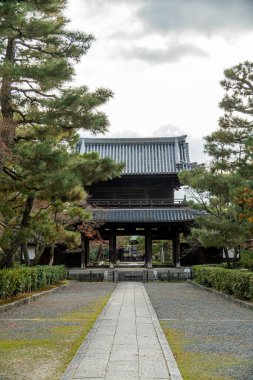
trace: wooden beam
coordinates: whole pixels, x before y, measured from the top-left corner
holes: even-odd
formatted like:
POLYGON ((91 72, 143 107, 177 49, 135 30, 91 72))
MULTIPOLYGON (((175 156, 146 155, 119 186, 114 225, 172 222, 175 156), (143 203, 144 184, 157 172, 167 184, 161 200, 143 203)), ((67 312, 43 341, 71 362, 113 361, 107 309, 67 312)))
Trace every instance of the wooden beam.
POLYGON ((152 268, 152 231, 150 228, 146 228, 145 231, 145 263, 147 268, 152 268))

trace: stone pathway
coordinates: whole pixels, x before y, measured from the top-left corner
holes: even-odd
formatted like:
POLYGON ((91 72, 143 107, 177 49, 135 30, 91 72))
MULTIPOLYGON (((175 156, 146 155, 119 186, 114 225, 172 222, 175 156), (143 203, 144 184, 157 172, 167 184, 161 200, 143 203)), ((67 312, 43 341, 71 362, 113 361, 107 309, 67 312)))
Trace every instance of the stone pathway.
POLYGON ((178 380, 182 379, 175 361, 166 339, 162 331, 155 312, 151 304, 145 289, 142 283, 120 283, 114 291, 105 308, 77 353, 64 374, 61 380, 89 380, 99 380, 103 379, 110 380, 129 380, 164 379, 178 380))

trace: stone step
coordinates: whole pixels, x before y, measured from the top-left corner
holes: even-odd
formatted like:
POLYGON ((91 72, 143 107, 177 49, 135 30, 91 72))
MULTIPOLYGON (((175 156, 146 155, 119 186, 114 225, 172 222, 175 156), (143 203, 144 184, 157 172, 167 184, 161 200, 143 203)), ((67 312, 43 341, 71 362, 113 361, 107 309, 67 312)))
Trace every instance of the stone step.
POLYGON ((117 271, 117 278, 118 282, 126 282, 124 281, 130 282, 128 281, 144 282, 145 280, 145 274, 146 274, 144 270, 140 271, 134 270, 136 271, 124 271, 120 270, 122 271, 117 271))

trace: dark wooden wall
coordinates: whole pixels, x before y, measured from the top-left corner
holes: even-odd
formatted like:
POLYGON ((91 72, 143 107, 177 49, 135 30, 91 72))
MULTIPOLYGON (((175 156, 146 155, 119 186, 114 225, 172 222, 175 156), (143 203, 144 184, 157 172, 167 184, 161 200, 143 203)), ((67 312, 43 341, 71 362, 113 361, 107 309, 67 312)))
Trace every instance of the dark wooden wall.
POLYGON ((174 200, 174 189, 177 189, 179 186, 178 180, 176 176, 146 176, 126 176, 113 180, 105 182, 101 182, 93 185, 88 189, 91 199, 125 199, 134 200, 132 199, 141 200, 151 200, 168 199, 172 201, 174 200))

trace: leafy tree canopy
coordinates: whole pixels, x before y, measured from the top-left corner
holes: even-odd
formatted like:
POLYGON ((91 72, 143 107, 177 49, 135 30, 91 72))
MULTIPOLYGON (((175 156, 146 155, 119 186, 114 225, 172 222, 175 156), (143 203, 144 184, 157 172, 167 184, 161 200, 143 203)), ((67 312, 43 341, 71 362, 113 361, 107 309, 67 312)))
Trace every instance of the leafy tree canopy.
POLYGON ((205 147, 206 151, 212 158, 211 171, 220 170, 229 172, 240 169, 244 177, 250 176, 250 172, 246 173, 249 164, 252 169, 252 155, 253 119, 253 63, 247 61, 224 71, 225 78, 221 81, 221 85, 225 91, 225 95, 220 103, 220 108, 224 111, 224 115, 219 120, 219 125, 218 129, 206 137, 206 143, 205 147))
POLYGON ((206 216, 197 218, 200 227, 192 231, 193 236, 204 246, 217 246, 223 248, 227 255, 228 249, 234 249, 236 259, 240 249, 246 239, 250 237, 253 231, 253 211, 252 207, 253 171, 253 97, 253 63, 245 62, 224 71, 225 78, 220 82, 226 93, 219 105, 225 114, 220 118, 218 129, 206 137, 205 151, 209 154, 211 161, 209 166, 205 168, 197 168, 191 172, 180 173, 180 180, 191 189, 191 198, 196 202, 195 207, 205 209, 206 216))
POLYGON ((69 240, 71 233, 66 231, 66 221, 75 214, 85 219, 85 215, 79 207, 87 195, 84 188, 95 181, 106 180, 120 174, 122 167, 109 159, 101 159, 94 153, 82 155, 76 154, 76 145, 79 138, 77 132, 82 129, 95 133, 106 131, 109 123, 106 114, 100 109, 112 96, 112 91, 102 88, 91 91, 85 86, 77 87, 69 87, 74 75, 74 66, 89 49, 93 36, 76 31, 72 31, 67 28, 69 20, 63 14, 67 2, 63 0, 30 0, 24 1, 10 0, 0 2, 0 75, 2 84, 0 92, 0 105, 1 109, 0 126, 0 216, 1 222, 0 245, 5 253, 1 265, 9 266, 13 265, 13 258, 19 246, 25 243, 31 238, 40 241, 41 245, 56 242, 59 237, 69 240))

